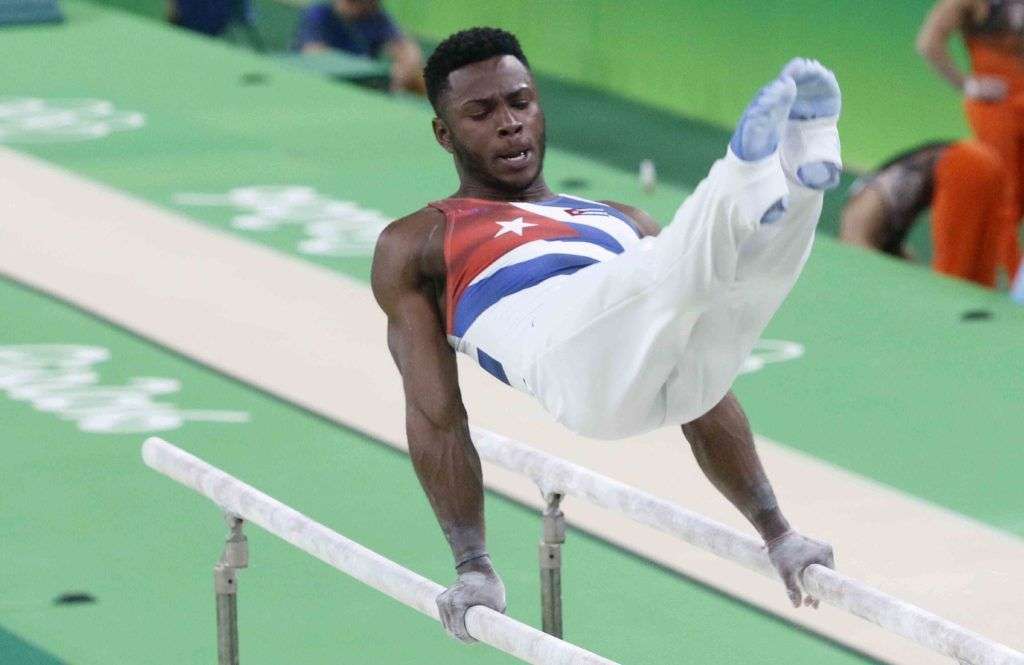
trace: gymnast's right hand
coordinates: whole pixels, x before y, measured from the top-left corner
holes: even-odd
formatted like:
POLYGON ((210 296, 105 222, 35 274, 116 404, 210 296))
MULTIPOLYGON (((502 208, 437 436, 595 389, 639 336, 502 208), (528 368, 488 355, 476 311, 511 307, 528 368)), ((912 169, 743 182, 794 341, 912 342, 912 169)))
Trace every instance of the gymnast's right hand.
POLYGON ((466 564, 459 572, 457 581, 436 599, 442 623, 447 632, 454 638, 466 643, 477 642, 468 633, 465 623, 466 613, 471 606, 482 605, 504 613, 506 608, 506 600, 504 584, 491 565, 489 557, 482 557, 466 564))

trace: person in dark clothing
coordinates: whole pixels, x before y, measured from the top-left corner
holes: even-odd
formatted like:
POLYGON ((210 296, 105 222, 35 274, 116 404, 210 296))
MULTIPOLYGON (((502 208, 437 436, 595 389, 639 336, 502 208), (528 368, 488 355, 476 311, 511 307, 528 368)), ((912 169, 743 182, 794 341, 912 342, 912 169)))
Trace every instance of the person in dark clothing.
POLYGON ((302 15, 293 45, 293 50, 306 53, 335 49, 359 56, 373 58, 388 57, 391 62, 391 89, 425 94, 422 71, 422 53, 416 42, 403 34, 394 20, 381 6, 379 0, 334 0, 309 6, 302 15))
POLYGON ((172 24, 196 32, 215 37, 223 35, 233 19, 246 20, 251 12, 251 8, 248 0, 168 0, 167 11, 168 21, 172 24))
POLYGON ((998 153, 981 142, 966 140, 955 142, 938 142, 921 145, 898 155, 854 183, 843 211, 840 236, 844 242, 870 248, 902 258, 910 258, 904 243, 921 214, 930 208, 932 213, 933 268, 936 272, 971 281, 992 288, 997 284, 997 271, 1003 251, 1002 234, 1008 189, 1005 167, 998 153))

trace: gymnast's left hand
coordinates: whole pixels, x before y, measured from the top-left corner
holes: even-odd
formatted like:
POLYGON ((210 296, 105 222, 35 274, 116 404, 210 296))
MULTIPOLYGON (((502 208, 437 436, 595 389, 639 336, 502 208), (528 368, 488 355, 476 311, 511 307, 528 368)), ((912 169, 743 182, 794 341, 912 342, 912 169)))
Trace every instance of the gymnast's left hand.
POLYGON ((468 568, 460 571, 457 581, 436 599, 442 623, 446 631, 453 637, 465 643, 477 642, 468 632, 465 622, 466 614, 469 608, 478 605, 482 605, 504 613, 506 608, 506 597, 503 582, 494 570, 487 556, 473 562, 468 568))
POLYGON ((818 564, 835 569, 833 548, 827 543, 806 537, 793 530, 789 530, 766 544, 770 561, 778 572, 786 587, 789 598, 794 607, 798 608, 803 604, 817 609, 821 601, 807 594, 802 590, 802 573, 811 565, 818 564))

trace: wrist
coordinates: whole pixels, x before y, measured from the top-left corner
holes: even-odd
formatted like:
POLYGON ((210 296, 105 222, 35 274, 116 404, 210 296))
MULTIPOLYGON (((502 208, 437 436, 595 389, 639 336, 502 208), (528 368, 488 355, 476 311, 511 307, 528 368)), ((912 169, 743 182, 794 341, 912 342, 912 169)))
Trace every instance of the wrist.
POLYGON ((752 520, 755 527, 767 545, 780 539, 793 530, 779 508, 775 507, 761 511, 752 520))
POLYGON ((486 557, 488 553, 482 525, 473 524, 462 526, 443 524, 443 530, 452 552, 456 571, 460 571, 463 566, 480 557, 486 557))
POLYGON ((493 573, 493 567, 489 555, 485 552, 468 558, 465 558, 456 564, 455 569, 459 575, 472 572, 477 572, 486 574, 493 573))
POLYGON ((790 536, 796 533, 794 530, 790 529, 775 537, 765 541, 765 548, 770 554, 772 549, 773 548, 790 536))

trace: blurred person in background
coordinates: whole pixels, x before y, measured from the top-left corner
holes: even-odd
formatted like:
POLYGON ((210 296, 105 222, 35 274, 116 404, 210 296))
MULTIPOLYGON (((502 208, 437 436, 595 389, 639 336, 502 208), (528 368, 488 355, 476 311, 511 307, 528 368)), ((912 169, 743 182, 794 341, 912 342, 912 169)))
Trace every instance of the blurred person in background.
POLYGON ((422 71, 422 53, 417 43, 403 34, 393 19, 381 6, 380 0, 335 0, 309 6, 302 14, 293 46, 294 50, 306 53, 335 49, 359 56, 376 59, 385 54, 391 61, 391 88, 425 95, 425 87, 422 71))
POLYGON ((189 30, 215 37, 223 35, 233 19, 246 20, 251 14, 251 9, 248 0, 167 0, 167 18, 170 23, 189 30))
POLYGON ((1007 194, 1006 211, 1001 222, 999 263, 1012 279, 1021 263, 1018 228, 1024 206, 1024 58, 1024 0, 939 0, 925 21, 917 38, 917 50, 942 77, 964 94, 967 117, 976 137, 999 152, 1007 173, 1007 194), (962 35, 970 57, 970 72, 966 74, 957 66, 948 48, 955 33, 962 35))
POLYGON ((1018 272, 1016 281, 1011 290, 1011 298, 1018 304, 1024 306, 1024 263, 1023 261, 1018 271, 1018 272))
POLYGON ((1005 212, 1006 174, 999 154, 992 148, 974 140, 939 142, 921 145, 894 157, 874 171, 859 178, 852 186, 842 214, 840 237, 844 242, 869 248, 905 259, 911 258, 904 244, 918 217, 930 207, 932 211, 933 267, 937 272, 971 281, 990 288, 995 287, 998 267, 1002 253, 1002 232, 1005 212))

